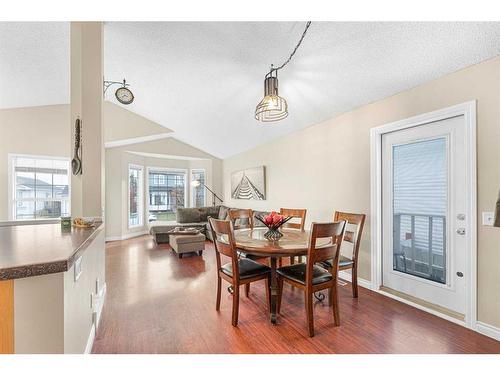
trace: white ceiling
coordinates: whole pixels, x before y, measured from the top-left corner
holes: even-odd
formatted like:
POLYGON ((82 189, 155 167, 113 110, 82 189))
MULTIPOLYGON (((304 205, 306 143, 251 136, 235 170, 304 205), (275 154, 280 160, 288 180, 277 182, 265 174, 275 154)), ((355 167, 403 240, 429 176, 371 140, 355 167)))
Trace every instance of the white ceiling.
MULTIPOLYGON (((280 94, 288 100, 290 116, 279 123, 262 124, 254 120, 253 112, 263 93, 263 79, 271 63, 277 65, 287 58, 303 31, 305 22, 245 22, 241 23, 207 22, 111 22, 105 24, 105 77, 114 80, 128 79, 136 98, 134 103, 126 108, 175 131, 175 137, 218 157, 227 157, 298 129, 312 125, 352 109, 397 93, 438 77, 495 56, 500 53, 500 23, 411 23, 313 22, 301 47, 290 64, 280 72, 280 94)), ((0 108, 69 102, 69 27, 67 23, 46 23, 16 24, 0 23, 0 108)), ((107 99, 114 100, 110 92, 107 99)))

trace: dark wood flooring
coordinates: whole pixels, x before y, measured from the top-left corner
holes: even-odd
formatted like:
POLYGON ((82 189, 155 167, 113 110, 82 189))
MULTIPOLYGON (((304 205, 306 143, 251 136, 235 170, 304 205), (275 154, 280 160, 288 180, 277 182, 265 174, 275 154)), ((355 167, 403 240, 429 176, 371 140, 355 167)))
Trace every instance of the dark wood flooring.
POLYGON ((168 245, 157 246, 149 235, 133 239, 108 243, 106 250, 107 294, 100 324, 93 348, 93 353, 500 353, 500 342, 371 291, 361 288, 359 299, 350 298, 350 284, 340 287, 340 301, 341 327, 334 327, 332 313, 326 302, 317 302, 314 307, 316 337, 311 338, 307 336, 305 310, 303 294, 297 289, 285 285, 282 310, 278 326, 271 325, 265 305, 264 282, 253 283, 249 299, 241 292, 239 327, 231 327, 231 297, 224 290, 220 312, 215 312, 216 275, 213 245, 208 241, 203 256, 186 256, 179 260, 168 245))

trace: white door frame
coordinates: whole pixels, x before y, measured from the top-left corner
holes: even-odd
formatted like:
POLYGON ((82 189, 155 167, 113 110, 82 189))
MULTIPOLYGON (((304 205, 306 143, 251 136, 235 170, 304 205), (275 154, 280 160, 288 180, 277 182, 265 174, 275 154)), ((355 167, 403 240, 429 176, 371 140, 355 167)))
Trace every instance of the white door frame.
MULTIPOLYGON (((445 315, 412 303, 410 304, 472 329, 476 329, 477 312, 477 207, 476 186, 477 182, 476 169, 476 100, 468 102, 394 122, 371 129, 371 251, 371 289, 379 292, 382 284, 382 138, 383 134, 453 117, 463 115, 466 123, 466 177, 468 184, 466 188, 469 201, 466 211, 466 231, 469 235, 466 247, 466 266, 465 271, 468 276, 466 280, 466 298, 465 323, 445 315)), ((393 295, 382 293, 391 296, 393 295)))

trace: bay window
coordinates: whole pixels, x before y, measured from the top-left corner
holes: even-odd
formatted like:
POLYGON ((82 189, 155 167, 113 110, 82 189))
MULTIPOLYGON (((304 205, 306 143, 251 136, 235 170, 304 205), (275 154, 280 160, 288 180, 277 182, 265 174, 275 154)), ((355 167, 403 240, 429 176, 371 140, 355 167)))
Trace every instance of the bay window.
POLYGON ((186 195, 187 190, 186 179, 186 170, 150 169, 148 173, 149 197, 148 207, 149 209, 149 221, 153 221, 157 220, 164 221, 176 221, 176 216, 177 208, 182 207, 186 207, 186 195))
POLYGON ((143 225, 143 196, 144 192, 143 185, 143 167, 139 166, 129 165, 128 182, 129 203, 128 208, 128 224, 129 228, 134 227, 138 227, 143 225))
POLYGON ((206 190, 204 186, 206 183, 205 170, 201 169, 192 169, 191 172, 191 181, 199 181, 199 185, 198 183, 197 186, 193 186, 191 190, 191 197, 192 207, 202 207, 206 206, 206 190))

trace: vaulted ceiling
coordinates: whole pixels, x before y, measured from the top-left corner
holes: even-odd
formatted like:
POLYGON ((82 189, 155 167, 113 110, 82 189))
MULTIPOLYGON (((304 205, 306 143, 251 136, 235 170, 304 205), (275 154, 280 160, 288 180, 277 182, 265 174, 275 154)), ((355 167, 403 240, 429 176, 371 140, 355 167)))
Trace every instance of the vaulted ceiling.
MULTIPOLYGON (((430 80, 498 55, 500 51, 500 23, 425 23, 313 22, 301 47, 290 64, 280 72, 280 94, 288 100, 290 116, 282 122, 263 124, 253 119, 255 107, 262 97, 264 77, 271 63, 277 65, 287 58, 303 31, 305 22, 111 22, 105 24, 105 78, 113 80, 127 79, 136 97, 135 102, 126 108, 174 131, 177 138, 221 158, 235 154, 272 139, 325 120, 339 114, 416 86, 430 80)), ((0 108, 69 103, 69 23, 0 23, 0 108)), ((107 100, 114 101, 112 93, 108 93, 107 100)))

